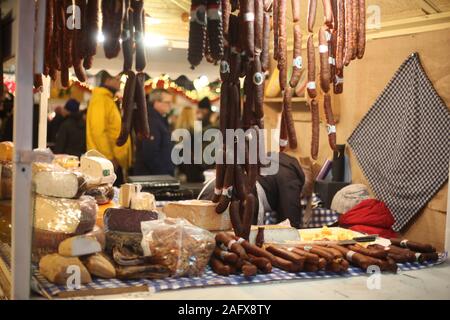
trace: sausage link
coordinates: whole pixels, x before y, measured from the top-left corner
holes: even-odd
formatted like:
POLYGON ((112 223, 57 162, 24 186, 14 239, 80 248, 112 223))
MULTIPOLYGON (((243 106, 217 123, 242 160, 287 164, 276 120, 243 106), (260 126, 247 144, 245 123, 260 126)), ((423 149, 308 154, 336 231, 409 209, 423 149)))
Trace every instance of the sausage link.
POLYGON ((232 273, 231 272, 230 266, 229 266, 225 264, 219 259, 213 256, 210 260, 210 264, 214 272, 222 276, 228 276, 232 273))
POLYGON ((292 13, 293 19, 294 24, 300 21, 300 0, 291 0, 292 13))
POLYGON ((283 92, 286 88, 287 80, 287 48, 286 19, 286 13, 287 9, 286 0, 280 0, 278 6, 279 6, 278 23, 278 57, 279 81, 280 87, 283 92))
POLYGON ((308 30, 311 34, 313 31, 315 22, 317 5, 317 0, 308 0, 308 11, 307 18, 308 30))
POLYGON ((288 145, 289 141, 288 140, 288 134, 286 122, 286 117, 285 112, 282 111, 280 129, 280 139, 279 137, 280 150, 281 152, 285 150, 285 149, 288 145))
POLYGON ((190 25, 189 34, 188 60, 191 65, 192 69, 200 64, 200 63, 203 58, 206 34, 206 6, 204 1, 198 0, 193 0, 191 6, 190 25))
POLYGON ((327 122, 327 126, 328 134, 329 144, 332 150, 337 150, 336 143, 336 123, 335 123, 331 105, 331 98, 329 94, 325 94, 324 97, 324 109, 327 122))
POLYGON ((324 93, 328 93, 330 88, 330 78, 331 80, 330 72, 329 55, 329 51, 328 42, 330 33, 326 29, 326 27, 321 27, 319 33, 319 42, 320 64, 320 80, 321 88, 324 93))
POLYGON ((239 259, 238 255, 232 252, 226 251, 216 247, 214 250, 214 256, 224 262, 230 264, 235 264, 238 260, 239 259))
POLYGON ((255 40, 255 32, 254 28, 255 18, 255 0, 240 0, 240 9, 242 17, 243 29, 243 40, 244 40, 243 44, 243 48, 245 52, 248 57, 253 57, 255 52, 255 46, 254 48, 255 40))
POLYGON ((264 273, 271 273, 272 269, 272 264, 269 259, 268 259, 264 257, 259 257, 249 254, 249 261, 256 266, 260 270, 264 273))
POLYGON ((261 56, 261 67, 264 72, 268 70, 269 68, 270 58, 269 54, 270 48, 269 50, 270 42, 270 21, 271 17, 269 12, 264 12, 263 29, 263 42, 261 56))
POLYGON ((126 0, 125 14, 123 23, 122 42, 123 57, 124 61, 123 71, 126 72, 131 70, 133 65, 134 45, 134 17, 133 10, 130 5, 130 0, 126 0))
POLYGON ((145 19, 142 17, 144 16, 143 1, 141 0, 132 0, 132 5, 134 12, 133 22, 135 29, 135 42, 136 48, 135 65, 136 71, 140 72, 144 71, 147 64, 146 59, 145 36, 145 19))
POLYGON ((242 244, 242 242, 235 240, 233 236, 225 232, 221 232, 215 235, 216 242, 220 243, 227 247, 229 251, 236 253, 240 258, 245 259, 243 260, 248 259, 248 256, 242 244))
POLYGON ((324 23, 330 28, 332 28, 333 17, 333 13, 332 9, 331 0, 322 0, 324 13, 324 23))
POLYGON ((351 59, 353 60, 357 57, 358 47, 358 38, 359 18, 359 0, 352 0, 352 51, 352 55, 351 59))
POLYGON ((127 142, 131 129, 133 110, 136 87, 136 75, 130 70, 127 74, 128 78, 125 86, 122 106, 123 112, 121 131, 116 143, 117 146, 123 146, 127 142))
POLYGON ((316 73, 315 50, 314 45, 313 34, 312 34, 308 37, 307 46, 308 68, 308 79, 307 88, 308 96, 312 99, 316 98, 317 94, 316 85, 316 73))
POLYGON ((305 258, 305 265, 306 263, 313 264, 318 264, 319 262, 319 257, 318 255, 307 252, 298 248, 289 248, 292 252, 305 258))
MULTIPOLYGON (((123 9, 123 0, 111 0, 109 1, 102 1, 102 11, 103 21, 102 30, 105 40, 103 44, 104 48, 105 56, 108 60, 116 57, 119 55, 121 46, 119 41, 122 33, 123 9)), ((142 1, 134 0, 135 3, 142 3, 142 1)))
POLYGON ((285 115, 285 118, 287 130, 289 141, 289 145, 291 149, 296 149, 298 145, 297 140, 297 138, 295 126, 292 114, 292 88, 288 87, 287 86, 284 92, 283 107, 283 111, 285 115))
POLYGON ((97 35, 99 31, 99 0, 88 0, 86 7, 86 27, 83 31, 83 38, 85 43, 85 47, 83 67, 88 71, 92 66, 93 58, 96 54, 97 48, 97 35))
POLYGON ((357 36, 358 34, 357 51, 357 55, 358 59, 362 59, 364 55, 365 51, 366 37, 366 20, 365 16, 366 12, 365 5, 365 0, 359 0, 359 13, 358 29, 357 36))
POLYGON ((207 31, 209 47, 211 56, 213 60, 218 61, 222 59, 224 52, 223 33, 221 9, 221 0, 207 0, 207 31))
POLYGON ((305 257, 302 256, 290 251, 280 248, 273 246, 269 246, 265 249, 274 255, 293 262, 296 264, 300 264, 303 265, 305 261, 305 257))
POLYGON ((337 25, 335 28, 337 31, 337 36, 336 57, 335 55, 336 61, 336 73, 340 72, 343 68, 344 64, 344 49, 346 41, 345 26, 345 9, 344 0, 339 0, 337 4, 338 5, 337 10, 337 25))
POLYGON ((353 53, 354 48, 353 45, 353 22, 352 24, 353 15, 352 0, 344 0, 345 26, 345 43, 344 52, 343 65, 348 66, 351 60, 353 53))
POLYGON ((312 121, 311 119, 312 127, 312 132, 311 151, 311 155, 312 159, 317 160, 318 156, 319 148, 320 130, 320 126, 319 107, 317 101, 313 98, 310 103, 311 109, 312 121))
POLYGON ((136 87, 135 96, 134 96, 139 116, 140 124, 140 137, 146 139, 150 138, 150 132, 147 106, 145 94, 145 73, 138 73, 136 76, 136 87))
POLYGON ((256 197, 252 194, 251 193, 247 195, 244 206, 244 215, 242 220, 243 230, 243 238, 247 240, 248 240, 250 233, 254 214, 256 207, 256 197))
POLYGON ((231 11, 231 4, 229 0, 221 0, 222 18, 222 24, 223 32, 223 36, 226 41, 229 41, 229 22, 231 11))
POLYGON ((254 54, 259 58, 263 49, 264 25, 264 5, 263 0, 254 0, 254 17, 255 15, 254 22, 254 54))
POLYGON ((279 51, 279 28, 278 24, 279 20, 278 21, 279 11, 279 1, 274 0, 276 1, 273 1, 273 34, 274 32, 273 56, 274 60, 278 60, 279 54, 278 49, 279 51))
MULTIPOLYGON (((300 24, 295 24, 294 27, 294 39, 293 62, 293 68, 291 78, 289 83, 291 87, 292 88, 296 88, 300 79, 302 73, 303 63, 301 54, 302 48, 302 37, 300 24)), ((297 0, 293 0, 291 1, 295 1, 297 0)))

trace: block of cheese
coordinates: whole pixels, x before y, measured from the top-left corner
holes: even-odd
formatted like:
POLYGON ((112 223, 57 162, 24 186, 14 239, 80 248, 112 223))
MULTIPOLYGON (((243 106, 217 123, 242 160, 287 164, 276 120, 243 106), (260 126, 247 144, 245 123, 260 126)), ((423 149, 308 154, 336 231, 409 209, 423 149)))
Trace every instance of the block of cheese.
POLYGON ((47 231, 78 235, 92 231, 95 225, 97 212, 98 208, 95 199, 89 196, 83 196, 79 199, 66 199, 49 197, 38 195, 36 195, 34 213, 35 211, 34 226, 35 228, 47 231))
POLYGON ((169 218, 184 218, 196 226, 211 231, 216 231, 231 230, 232 228, 231 222, 228 210, 221 214, 217 214, 215 210, 217 204, 210 201, 202 200, 189 200, 185 201, 171 202, 163 207, 163 211, 169 218))
POLYGON ((0 200, 7 200, 12 198, 12 163, 10 162, 0 162, 0 200))
POLYGON ((80 169, 83 174, 88 182, 89 185, 113 184, 116 180, 116 176, 114 172, 114 167, 111 161, 105 158, 98 156, 82 156, 80 162, 80 169))
POLYGON ((135 195, 135 196, 131 198, 131 209, 138 210, 146 210, 155 211, 156 209, 156 202, 155 197, 153 194, 144 192, 140 192, 136 194, 135 195))
POLYGON ((77 266, 80 271, 80 284, 86 284, 92 282, 92 279, 88 271, 78 258, 74 257, 65 257, 58 254, 52 254, 44 257, 40 260, 39 265, 39 271, 46 279, 52 283, 60 285, 67 285, 67 279, 73 275, 73 270, 70 269, 77 266))
POLYGON ((102 278, 107 279, 111 279, 116 277, 116 272, 115 268, 113 264, 105 255, 101 253, 96 254, 81 258, 82 261, 91 275, 102 278))
POLYGON ((110 184, 104 184, 106 185, 94 186, 88 187, 84 194, 90 196, 94 197, 98 205, 104 205, 109 203, 114 197, 114 190, 112 185, 110 184))
POLYGON ((106 246, 105 251, 110 254, 112 254, 113 248, 117 246, 118 247, 126 247, 135 253, 139 255, 143 255, 143 252, 141 244, 143 236, 141 232, 137 233, 122 232, 116 231, 106 231, 105 234, 106 242, 106 246))
MULTIPOLYGON (((301 240, 300 233, 296 228, 285 226, 271 225, 267 225, 269 226, 264 226, 264 243, 282 243, 297 242, 301 240)), ((255 244, 258 231, 258 226, 252 226, 249 238, 250 243, 255 244)))
POLYGON ((101 245, 94 237, 82 235, 80 236, 76 236, 65 240, 60 243, 58 249, 58 253, 63 256, 70 257, 76 257, 88 255, 97 253, 102 251, 101 245))
POLYGON ((4 142, 0 142, 0 161, 12 161, 13 159, 14 145, 12 142, 6 141, 4 142))
POLYGON ((137 193, 141 191, 141 186, 137 184, 132 184, 128 183, 122 185, 119 192, 119 205, 124 208, 130 208, 131 204, 132 198, 134 198, 137 193))
POLYGON ((33 180, 36 193, 41 195, 60 198, 79 198, 83 194, 86 189, 86 181, 80 173, 68 171, 42 171, 36 173, 33 180))
POLYGON ((105 211, 104 218, 104 225, 105 231, 117 231, 126 232, 137 233, 141 232, 141 222, 145 221, 154 220, 158 220, 158 213, 153 211, 141 210, 136 210, 124 208, 110 208, 105 211))
POLYGON ((53 163, 58 165, 66 169, 77 169, 79 166, 80 162, 78 157, 71 155, 61 154, 59 155, 55 155, 53 162, 53 163))
MULTIPOLYGON (((32 261, 37 264, 41 258, 46 255, 59 252, 58 250, 60 243, 77 235, 74 234, 48 231, 40 229, 34 228, 33 232, 32 253, 32 261)), ((100 244, 102 249, 104 249, 106 244, 105 234, 102 228, 95 226, 93 231, 86 233, 85 236, 94 237, 100 244)))

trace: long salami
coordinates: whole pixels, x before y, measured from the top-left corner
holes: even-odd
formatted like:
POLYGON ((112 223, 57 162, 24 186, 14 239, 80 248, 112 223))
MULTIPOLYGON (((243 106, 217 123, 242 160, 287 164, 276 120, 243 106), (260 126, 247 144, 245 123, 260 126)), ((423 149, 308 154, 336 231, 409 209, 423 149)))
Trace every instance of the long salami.
POLYGON ((206 5, 205 1, 199 0, 193 0, 191 6, 190 24, 189 37, 188 60, 190 63, 192 69, 200 64, 203 57, 205 43, 206 31, 206 5))
POLYGON ((301 28, 299 24, 295 24, 294 27, 294 39, 293 62, 293 68, 291 78, 289 84, 292 88, 296 88, 301 76, 303 66, 303 62, 301 54, 302 48, 302 39, 301 28))
POLYGON ((136 89, 136 75, 130 70, 127 74, 128 78, 125 86, 123 100, 122 108, 123 110, 122 125, 120 134, 116 142, 116 146, 123 146, 128 139, 131 130, 133 111, 135 93, 136 89))
POLYGON ((312 122, 311 120, 312 126, 312 134, 311 151, 311 155, 312 159, 317 160, 318 156, 319 147, 320 131, 319 107, 317 101, 313 98, 310 103, 311 108, 312 122))
POLYGON ((298 145, 295 127, 292 115, 292 88, 288 87, 287 86, 284 92, 283 107, 283 113, 285 114, 285 118, 288 135, 290 149, 296 149, 298 145))
POLYGON ((285 90, 287 83, 287 47, 286 18, 287 7, 286 0, 280 0, 278 6, 279 6, 278 23, 278 30, 279 28, 278 37, 279 35, 278 44, 278 61, 279 77, 280 87, 282 91, 285 90))
POLYGON ((244 44, 243 48, 245 52, 248 57, 253 57, 255 52, 255 32, 254 28, 255 16, 255 0, 241 0, 240 8, 242 12, 242 16, 244 29, 244 40, 243 44, 244 44))
POLYGON ((83 29, 83 37, 85 44, 84 60, 83 65, 86 70, 88 70, 92 67, 93 57, 96 53, 97 43, 97 35, 99 31, 99 0, 88 0, 86 8, 86 28, 83 29))
POLYGON ((324 21, 326 25, 330 28, 332 28, 333 17, 333 13, 332 9, 331 0, 322 0, 324 13, 324 21))
POLYGON ((207 0, 207 32, 210 51, 211 56, 216 62, 222 59, 224 53, 223 34, 222 20, 221 9, 221 0, 207 0))
POLYGON ((365 0, 359 0, 359 15, 358 34, 358 38, 357 55, 358 59, 362 59, 364 55, 365 50, 366 36, 366 29, 365 31, 366 23, 365 14, 366 10, 365 9, 365 0))
POLYGON ((327 128, 328 134, 329 144, 332 150, 337 150, 336 145, 336 123, 335 123, 331 105, 331 98, 329 94, 325 94, 324 97, 324 109, 327 122, 327 128))
POLYGON ((146 52, 144 39, 145 37, 145 19, 142 17, 144 16, 143 1, 141 0, 132 0, 132 7, 134 12, 133 23, 134 21, 135 34, 136 52, 135 61, 136 59, 135 65, 136 71, 141 72, 145 69, 146 65, 146 52))
POLYGON ((313 31, 315 22, 317 5, 317 0, 308 0, 308 11, 307 18, 308 30, 311 34, 313 31))
POLYGON ((135 96, 134 96, 139 116, 140 124, 140 134, 142 138, 148 139, 150 136, 150 132, 148 114, 147 105, 145 95, 145 73, 138 73, 136 76, 136 87, 135 96))
POLYGON ((353 39, 354 41, 353 34, 353 25, 352 21, 353 17, 353 13, 352 0, 343 0, 344 4, 345 22, 345 40, 344 55, 343 62, 345 66, 348 66, 353 56, 354 44, 353 39))
MULTIPOLYGON (((111 0, 109 1, 102 1, 102 10, 103 22, 102 31, 105 37, 104 46, 105 57, 109 59, 115 58, 119 55, 121 46, 119 41, 122 33, 123 9, 123 0, 111 0)), ((142 2, 140 1, 133 1, 136 2, 142 2)))
POLYGON ((346 41, 345 40, 345 11, 344 0, 339 0, 337 4, 338 5, 337 12, 337 35, 336 58, 336 73, 343 69, 344 63, 344 49, 346 41))
POLYGON ((351 20, 352 26, 352 60, 353 60, 357 57, 358 43, 358 38, 359 18, 359 0, 352 0, 352 22, 351 20))
POLYGON ((263 23, 263 42, 261 56, 261 65, 262 69, 265 73, 269 68, 270 58, 269 52, 270 50, 269 45, 270 47, 270 21, 271 17, 270 16, 270 12, 264 12, 263 23))
POLYGON ((329 53, 329 49, 328 42, 330 33, 326 29, 326 27, 322 26, 319 32, 319 43, 320 65, 320 82, 321 88, 324 93, 329 93, 331 75, 330 74, 329 53))
POLYGON ((124 60, 123 71, 126 72, 131 70, 133 65, 134 41, 134 17, 133 10, 130 4, 130 0, 125 0, 125 13, 123 22, 122 41, 123 58, 124 60))
POLYGON ((276 0, 274 1, 273 2, 273 31, 274 35, 273 54, 273 58, 278 61, 279 37, 278 17, 279 15, 279 2, 276 0))
POLYGON ((308 38, 307 45, 308 70, 308 78, 307 89, 308 95, 310 98, 314 98, 317 96, 316 85, 316 72, 315 51, 313 39, 313 34, 310 34, 308 38))

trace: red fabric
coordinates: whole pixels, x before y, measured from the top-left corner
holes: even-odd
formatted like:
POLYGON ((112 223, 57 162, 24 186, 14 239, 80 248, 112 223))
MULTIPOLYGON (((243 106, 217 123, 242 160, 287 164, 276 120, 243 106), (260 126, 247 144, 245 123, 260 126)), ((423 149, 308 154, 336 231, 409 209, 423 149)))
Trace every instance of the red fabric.
POLYGON ((339 225, 344 226, 352 230, 363 232, 370 234, 376 234, 386 238, 396 237, 397 235, 391 228, 395 221, 395 220, 391 212, 383 202, 375 199, 368 199, 363 201, 339 217, 339 225))
POLYGON ((355 225, 348 228, 351 230, 364 233, 371 234, 376 234, 380 236, 381 237, 389 239, 392 238, 397 238, 398 234, 391 229, 379 228, 370 226, 360 225, 355 225))

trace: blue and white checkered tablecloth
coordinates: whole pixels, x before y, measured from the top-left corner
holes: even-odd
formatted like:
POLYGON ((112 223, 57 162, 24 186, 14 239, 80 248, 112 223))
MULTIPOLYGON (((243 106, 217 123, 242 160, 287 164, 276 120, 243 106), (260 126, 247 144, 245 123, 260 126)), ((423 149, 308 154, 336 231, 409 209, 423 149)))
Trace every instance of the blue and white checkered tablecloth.
MULTIPOLYGON (((147 286, 150 292, 158 292, 168 290, 176 290, 185 288, 204 287, 226 285, 239 285, 248 284, 267 283, 275 281, 282 281, 310 279, 342 278, 365 275, 364 271, 355 267, 350 267, 346 273, 336 273, 324 271, 314 272, 309 272, 289 273, 276 268, 269 274, 260 274, 251 278, 246 278, 241 275, 232 275, 228 277, 221 276, 216 274, 208 267, 205 273, 202 277, 190 278, 171 278, 160 280, 149 280, 145 279, 125 281, 116 279, 104 280, 106 279, 94 279, 92 283, 81 286, 80 295, 83 295, 81 291, 92 290, 97 290, 100 292, 109 289, 127 288, 147 286)), ((49 296, 57 296, 68 292, 70 290, 65 286, 61 286, 55 285, 49 282, 34 268, 33 273, 33 278, 34 282, 33 289, 41 294, 44 293, 49 296)), ((399 271, 406 271, 417 270, 430 267, 444 262, 447 258, 447 254, 441 254, 438 262, 421 264, 417 263, 411 263, 399 264, 399 271)), ((0 242, 0 257, 9 267, 10 263, 9 246, 5 245, 0 242)))

